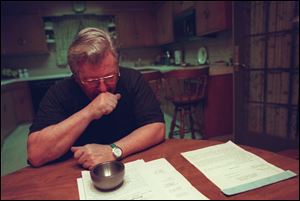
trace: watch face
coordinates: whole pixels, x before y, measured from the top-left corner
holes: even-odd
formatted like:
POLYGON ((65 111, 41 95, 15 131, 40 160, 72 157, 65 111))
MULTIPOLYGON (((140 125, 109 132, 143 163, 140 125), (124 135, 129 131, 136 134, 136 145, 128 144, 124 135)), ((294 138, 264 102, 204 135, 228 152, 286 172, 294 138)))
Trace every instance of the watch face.
POLYGON ((118 158, 122 156, 122 150, 119 148, 114 148, 113 151, 114 155, 118 158))

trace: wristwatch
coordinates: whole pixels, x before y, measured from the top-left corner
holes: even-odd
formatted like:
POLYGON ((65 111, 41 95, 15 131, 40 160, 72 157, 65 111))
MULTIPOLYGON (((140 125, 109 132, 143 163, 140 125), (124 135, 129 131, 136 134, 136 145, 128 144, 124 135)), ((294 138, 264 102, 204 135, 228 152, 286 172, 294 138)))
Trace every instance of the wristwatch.
POLYGON ((122 153, 123 153, 122 149, 113 143, 111 144, 110 145, 112 149, 113 155, 117 158, 115 159, 120 160, 122 157, 122 153))

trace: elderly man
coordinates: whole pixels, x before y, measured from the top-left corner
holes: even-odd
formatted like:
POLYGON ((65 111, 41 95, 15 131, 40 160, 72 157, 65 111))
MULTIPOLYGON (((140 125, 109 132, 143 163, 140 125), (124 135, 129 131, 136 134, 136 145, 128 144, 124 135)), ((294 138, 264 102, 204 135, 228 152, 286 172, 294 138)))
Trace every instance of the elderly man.
POLYGON ((37 167, 54 160, 61 160, 73 155, 76 160, 85 168, 90 169, 96 164, 101 162, 121 159, 129 155, 147 148, 163 141, 165 134, 165 126, 163 116, 159 104, 149 86, 138 71, 118 66, 117 55, 108 34, 101 30, 94 28, 86 28, 78 33, 78 35, 70 46, 68 53, 68 62, 72 72, 72 77, 63 80, 52 86, 43 98, 36 116, 30 128, 30 133, 28 137, 28 160, 31 165, 37 167))

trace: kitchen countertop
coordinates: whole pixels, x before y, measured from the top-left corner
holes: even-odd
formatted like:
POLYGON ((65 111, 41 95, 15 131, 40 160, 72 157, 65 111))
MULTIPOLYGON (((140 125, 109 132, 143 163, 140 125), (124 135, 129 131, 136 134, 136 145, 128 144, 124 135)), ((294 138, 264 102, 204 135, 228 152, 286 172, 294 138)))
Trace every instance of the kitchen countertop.
POLYGON ((13 83, 20 82, 29 81, 42 80, 53 79, 60 78, 64 78, 72 75, 70 74, 72 73, 65 73, 63 74, 59 74, 47 75, 35 76, 31 76, 24 78, 17 78, 11 79, 1 80, 1 86, 2 86, 13 83))
MULTIPOLYGON (((128 68, 132 68, 137 70, 141 72, 141 73, 145 73, 153 71, 159 71, 163 73, 166 72, 173 70, 178 70, 190 68, 205 68, 209 67, 209 73, 211 76, 228 74, 232 74, 233 72, 233 68, 229 66, 211 66, 207 65, 197 66, 189 66, 185 67, 177 66, 169 66, 165 65, 159 66, 154 66, 148 65, 150 66, 130 67, 125 67, 128 68)), ((72 75, 70 74, 72 73, 63 73, 59 74, 48 75, 34 76, 30 76, 26 78, 17 78, 13 79, 1 80, 1 86, 4 86, 8 84, 19 82, 29 81, 42 80, 53 79, 60 78, 64 78, 72 75)))
POLYGON ((145 73, 153 71, 159 71, 163 73, 166 72, 173 70, 193 69, 205 68, 209 68, 209 75, 212 76, 223 75, 228 74, 232 74, 233 72, 233 68, 232 66, 216 65, 204 65, 200 66, 190 66, 186 67, 176 66, 151 66, 133 67, 129 67, 140 71, 143 73, 145 73))
POLYGON ((163 73, 166 72, 173 70, 180 70, 190 68, 190 69, 193 68, 204 68, 209 67, 209 65, 197 66, 188 66, 184 67, 180 66, 171 66, 167 65, 155 66, 150 66, 152 65, 148 66, 133 67, 129 67, 127 68, 131 68, 141 71, 143 73, 144 73, 148 72, 152 70, 155 71, 159 71, 163 73))

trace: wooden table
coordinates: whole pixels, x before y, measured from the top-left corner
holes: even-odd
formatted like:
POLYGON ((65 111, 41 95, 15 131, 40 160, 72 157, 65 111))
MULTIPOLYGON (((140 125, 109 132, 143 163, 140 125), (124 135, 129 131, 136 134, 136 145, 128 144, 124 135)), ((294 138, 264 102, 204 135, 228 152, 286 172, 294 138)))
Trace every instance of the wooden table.
MULTIPOLYGON (((164 157, 183 175, 190 181, 192 185, 210 199, 231 199, 235 200, 244 199, 294 199, 299 200, 299 176, 283 181, 229 197, 227 197, 211 182, 198 170, 184 158, 179 153, 222 143, 221 142, 205 140, 187 140, 171 139, 147 150, 131 156, 122 161, 127 162, 142 158, 146 161, 148 161, 164 157)), ((39 199, 37 200, 46 199, 79 199, 79 195, 77 187, 76 178, 80 178, 82 169, 73 158, 64 162, 53 164, 38 168, 27 167, 8 175, 1 177, 1 199, 39 199)), ((267 161, 285 170, 288 169, 299 174, 299 161, 267 151, 251 147, 241 146, 245 149, 261 157, 267 161)))

